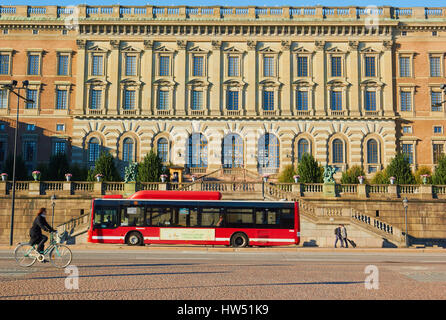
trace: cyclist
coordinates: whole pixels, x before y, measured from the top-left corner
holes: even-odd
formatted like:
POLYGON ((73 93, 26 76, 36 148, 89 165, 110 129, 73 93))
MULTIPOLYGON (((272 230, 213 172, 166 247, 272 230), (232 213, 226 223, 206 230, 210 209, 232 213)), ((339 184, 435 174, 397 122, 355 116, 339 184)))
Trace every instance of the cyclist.
POLYGON ((41 253, 45 252, 44 251, 44 244, 48 239, 48 237, 42 234, 42 230, 49 232, 56 232, 56 230, 51 227, 46 220, 46 208, 41 208, 37 214, 29 233, 30 235, 30 245, 38 244, 37 250, 41 253))

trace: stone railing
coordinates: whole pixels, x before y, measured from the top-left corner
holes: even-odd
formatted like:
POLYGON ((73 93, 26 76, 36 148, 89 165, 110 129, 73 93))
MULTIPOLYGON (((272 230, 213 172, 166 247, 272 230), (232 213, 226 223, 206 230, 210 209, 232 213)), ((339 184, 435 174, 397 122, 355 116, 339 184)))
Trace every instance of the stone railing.
MULTIPOLYGON (((315 197, 367 198, 376 199, 392 199, 405 197, 415 199, 446 199, 446 186, 442 185, 375 185, 353 184, 335 184, 335 194, 329 196, 324 193, 324 183, 276 183, 256 181, 215 181, 203 179, 199 177, 197 181, 179 183, 147 182, 135 183, 113 182, 52 181, 16 181, 16 195, 43 195, 56 194, 73 195, 92 194, 97 196, 107 194, 131 194, 140 190, 185 190, 231 192, 247 193, 254 192, 261 192, 270 198, 293 200, 298 198, 315 197)), ((12 194, 12 181, 0 181, 0 194, 12 194)))
POLYGON ((298 20, 303 18, 312 19, 347 19, 351 20, 364 19, 372 15, 382 19, 392 19, 396 20, 407 19, 431 19, 446 18, 446 8, 427 8, 423 7, 401 8, 385 6, 376 8, 350 6, 346 7, 325 7, 321 6, 309 7, 257 7, 253 6, 239 7, 206 6, 200 7, 176 6, 123 6, 119 5, 97 6, 79 5, 75 8, 70 6, 38 6, 16 5, 0 5, 0 17, 15 18, 21 17, 28 18, 64 18, 74 14, 81 20, 90 19, 94 20, 101 19, 149 19, 170 20, 187 19, 194 20, 207 19, 211 20, 222 19, 253 20, 283 19, 298 20))

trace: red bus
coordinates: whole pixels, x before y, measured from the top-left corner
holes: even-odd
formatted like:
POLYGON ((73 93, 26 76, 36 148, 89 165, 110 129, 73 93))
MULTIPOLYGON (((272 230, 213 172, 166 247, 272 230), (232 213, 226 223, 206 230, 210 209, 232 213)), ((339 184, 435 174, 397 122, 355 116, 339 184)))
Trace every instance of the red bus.
POLYGON ((300 239, 300 222, 297 202, 277 201, 229 201, 221 200, 221 194, 217 192, 170 191, 139 191, 127 199, 118 196, 111 196, 93 200, 92 209, 91 225, 88 234, 88 241, 94 243, 113 243, 133 245, 156 244, 229 245, 233 247, 285 245, 299 244, 300 239))

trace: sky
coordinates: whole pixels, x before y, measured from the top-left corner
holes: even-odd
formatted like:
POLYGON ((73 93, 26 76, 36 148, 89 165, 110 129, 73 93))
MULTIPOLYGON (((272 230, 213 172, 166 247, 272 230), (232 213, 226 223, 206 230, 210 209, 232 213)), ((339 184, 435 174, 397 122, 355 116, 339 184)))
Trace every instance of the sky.
POLYGON ((133 0, 129 1, 109 0, 2 0, 0 4, 7 5, 26 5, 37 6, 52 5, 67 6, 85 3, 92 6, 99 5, 111 5, 113 4, 141 6, 146 4, 160 6, 184 5, 189 6, 210 6, 214 5, 227 6, 290 6, 299 7, 321 5, 330 7, 343 6, 361 6, 365 7, 371 5, 381 6, 406 7, 424 6, 429 7, 441 7, 446 5, 444 0, 421 1, 417 0, 393 1, 384 1, 370 0, 366 1, 360 0, 347 0, 343 1, 335 0, 327 0, 323 1, 319 0, 294 1, 290 0, 283 0, 279 1, 275 0, 240 0, 236 1, 222 0, 180 0, 164 0, 149 2, 146 0, 133 0))

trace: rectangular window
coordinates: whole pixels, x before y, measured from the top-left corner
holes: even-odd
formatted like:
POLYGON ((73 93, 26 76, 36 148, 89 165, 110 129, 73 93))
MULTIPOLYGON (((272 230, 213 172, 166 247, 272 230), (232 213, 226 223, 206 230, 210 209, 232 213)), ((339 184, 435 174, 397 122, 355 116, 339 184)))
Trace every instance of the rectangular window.
POLYGON ((56 141, 53 146, 53 155, 61 154, 65 154, 66 152, 66 143, 63 141, 56 141))
POLYGON ((67 76, 69 73, 68 68, 69 70, 69 56, 67 55, 59 55, 58 62, 58 75, 67 76))
POLYGON ((226 209, 225 222, 225 226, 234 228, 241 227, 253 227, 254 222, 253 215, 253 209, 249 208, 228 208, 226 209))
POLYGON ((158 93, 158 110, 168 110, 169 108, 169 91, 165 90, 159 90, 158 93))
POLYGON ((400 93, 400 99, 401 111, 411 111, 412 109, 412 92, 402 91, 400 93))
POLYGON ((63 110, 67 109, 67 90, 56 89, 56 109, 59 110, 63 110))
POLYGON ((431 111, 442 111, 442 103, 441 105, 442 99, 442 92, 431 91, 431 111))
POLYGON ((133 90, 125 90, 124 95, 124 107, 122 107, 126 110, 131 110, 135 109, 136 101, 136 92, 133 90))
POLYGON ((275 75, 274 70, 274 57, 264 57, 263 61, 264 63, 264 77, 272 77, 275 75))
POLYGON ((35 129, 35 124, 27 124, 26 129, 27 127, 27 131, 34 131, 35 129))
POLYGON ((32 102, 26 102, 26 109, 33 109, 37 108, 37 90, 33 89, 27 89, 27 93, 26 96, 27 100, 34 101, 32 102))
POLYGON ((339 111, 342 110, 342 92, 340 91, 331 91, 331 110, 335 111, 339 111))
POLYGON ((238 110, 239 99, 238 94, 240 93, 237 91, 228 91, 227 104, 227 110, 238 110))
POLYGON ((296 104, 297 110, 302 111, 307 111, 308 109, 308 91, 297 91, 296 102, 296 104))
POLYGON ((56 131, 62 132, 65 131, 65 125, 63 124, 56 124, 56 131))
POLYGON ((239 75, 239 57, 237 56, 229 56, 228 59, 228 76, 231 77, 238 77, 239 75))
POLYGON ((198 77, 204 76, 204 57, 202 56, 194 56, 193 59, 193 76, 200 76, 198 77))
POLYGON ((433 130, 435 134, 441 134, 442 132, 442 126, 434 126, 433 130))
POLYGON ((411 144, 402 144, 402 152, 408 159, 410 164, 413 164, 413 145, 411 144))
POLYGON ((374 91, 365 91, 365 110, 368 111, 376 111, 376 92, 374 91))
POLYGON ((441 77, 441 66, 440 57, 430 57, 430 77, 441 77))
POLYGON ((376 72, 375 57, 365 57, 365 76, 368 77, 374 77, 376 76, 376 72))
POLYGON ((342 62, 341 57, 332 57, 331 60, 331 76, 334 77, 341 77, 342 75, 342 62))
POLYGON ((410 77, 411 75, 410 61, 410 57, 401 57, 399 58, 400 70, 400 77, 410 77))
POLYGON ((407 134, 411 134, 412 132, 412 127, 410 126, 403 126, 402 129, 403 133, 407 134))
POLYGON ((170 57, 168 56, 160 56, 159 59, 159 76, 169 76, 170 74, 170 57))
POLYGON ((0 109, 4 109, 8 107, 8 90, 6 89, 0 89, 0 109))
POLYGON ((36 142, 34 141, 24 141, 24 158, 25 162, 33 162, 35 158, 36 148, 36 142))
POLYGON ((102 91, 100 90, 91 90, 90 105, 90 109, 92 109, 96 110, 101 109, 101 99, 102 91))
POLYGON ((0 57, 0 73, 1 75, 5 75, 9 74, 9 55, 5 55, 1 54, 0 57))
POLYGON ((28 75, 39 75, 39 67, 40 55, 32 54, 29 55, 28 66, 28 75))
POLYGON ((135 76, 136 74, 136 56, 126 55, 125 60, 126 76, 135 76))
POLYGON ((200 110, 202 109, 203 97, 203 91, 193 90, 192 93, 191 109, 194 110, 200 110))
POLYGON ((93 55, 92 58, 92 69, 91 71, 93 76, 99 76, 103 75, 103 56, 101 55, 93 55))
POLYGON ((300 77, 307 77, 308 75, 308 58, 306 57, 297 57, 297 76, 300 77))
POLYGON ((263 93, 263 110, 266 111, 270 111, 274 110, 274 91, 268 91, 264 90, 263 93))
POLYGON ((437 164, 439 160, 443 154, 443 144, 433 144, 433 160, 434 164, 437 164))

